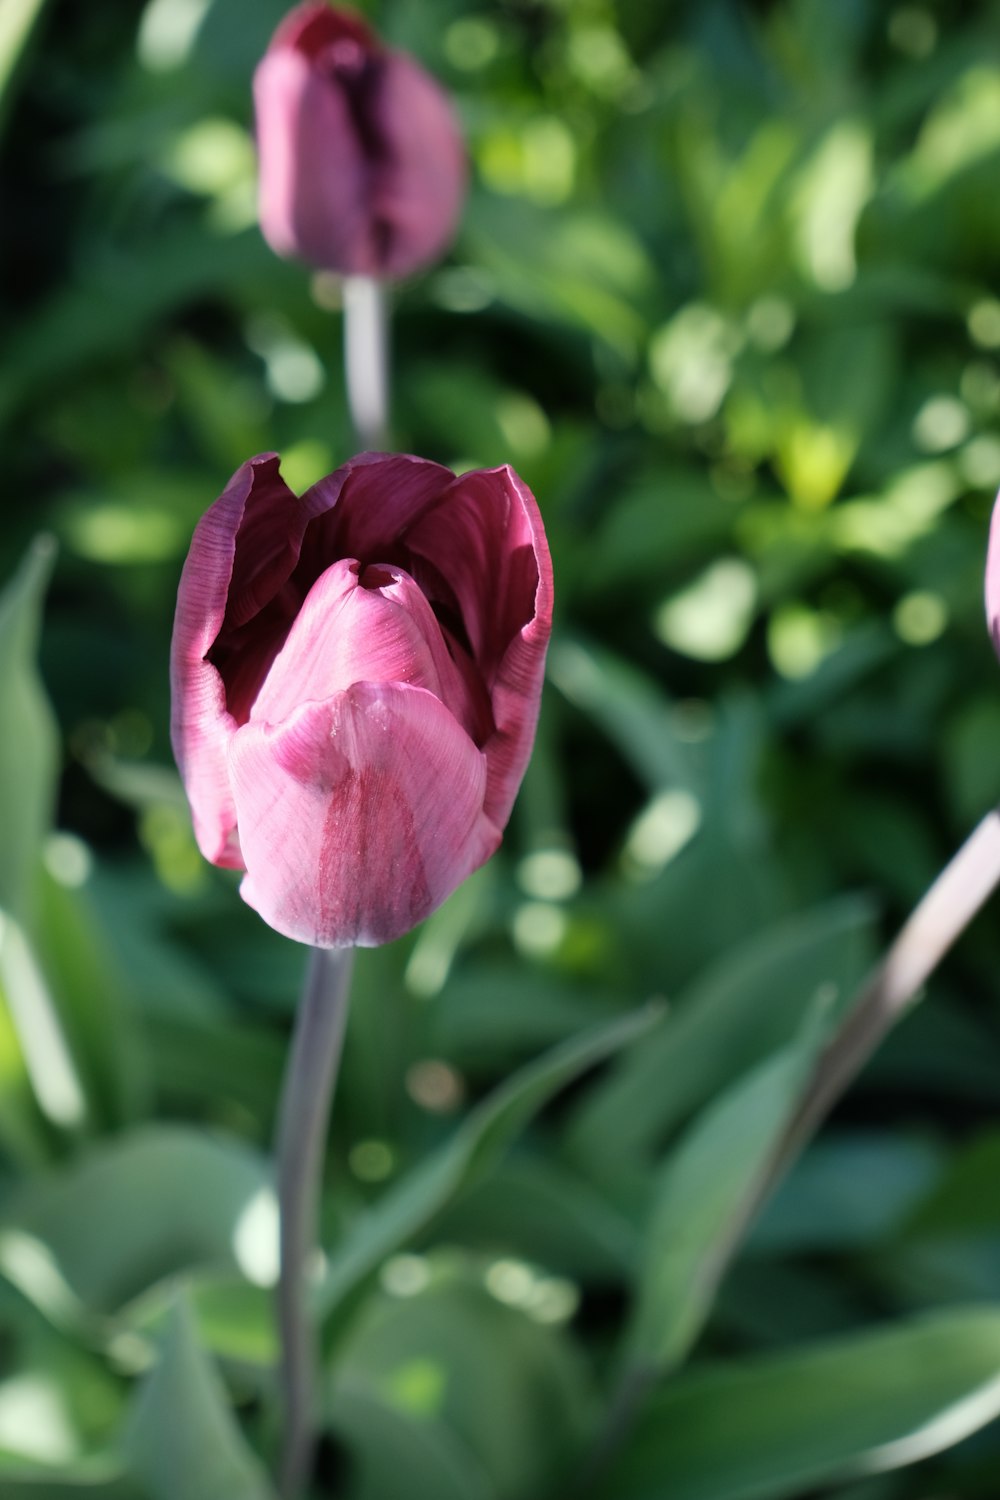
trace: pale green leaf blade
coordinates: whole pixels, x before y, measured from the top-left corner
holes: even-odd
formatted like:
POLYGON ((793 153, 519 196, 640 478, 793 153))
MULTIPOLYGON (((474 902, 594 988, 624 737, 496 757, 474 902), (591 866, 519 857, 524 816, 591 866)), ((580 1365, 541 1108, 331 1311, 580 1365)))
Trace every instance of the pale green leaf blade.
POLYGON ((412 1239, 458 1193, 490 1168, 520 1131, 553 1096, 580 1075, 651 1029, 661 1016, 658 1007, 648 1007, 601 1026, 556 1047, 512 1075, 475 1109, 447 1143, 426 1159, 364 1217, 342 1247, 334 1253, 321 1293, 321 1307, 330 1314, 384 1259, 412 1239))
POLYGON ((898 1468, 949 1447, 1000 1415, 1000 1311, 991 1305, 944 1312, 789 1352, 709 1367, 674 1380, 650 1404, 628 1449, 612 1469, 601 1491, 602 1500, 782 1500, 851 1475, 898 1468))
POLYGON ((696 1119, 660 1171, 631 1320, 626 1335, 627 1358, 632 1369, 667 1369, 682 1360, 695 1340, 708 1313, 721 1274, 783 1130, 808 1079, 826 1032, 821 1022, 828 1010, 821 995, 795 1043, 763 1062, 712 1102, 696 1119))
POLYGON ((870 900, 846 896, 780 922, 720 958, 679 994, 657 1036, 626 1052, 580 1103, 568 1137, 574 1158, 590 1167, 614 1167, 637 1155, 650 1155, 692 1110, 792 1038, 809 1003, 823 990, 834 1005, 848 1000, 873 958, 874 912, 870 900))
POLYGON ((0 738, 0 828, 4 829, 0 850, 0 908, 21 919, 29 910, 39 855, 51 822, 57 761, 57 729, 35 665, 44 592, 54 561, 54 545, 50 538, 37 538, 14 578, 0 594, 0 720, 5 728, 0 738))
POLYGON ((197 1341, 191 1316, 183 1302, 178 1304, 168 1326, 160 1358, 140 1387, 128 1425, 124 1446, 132 1472, 143 1482, 152 1500, 264 1500, 274 1500, 275 1493, 260 1464, 246 1444, 233 1417, 219 1379, 197 1341))

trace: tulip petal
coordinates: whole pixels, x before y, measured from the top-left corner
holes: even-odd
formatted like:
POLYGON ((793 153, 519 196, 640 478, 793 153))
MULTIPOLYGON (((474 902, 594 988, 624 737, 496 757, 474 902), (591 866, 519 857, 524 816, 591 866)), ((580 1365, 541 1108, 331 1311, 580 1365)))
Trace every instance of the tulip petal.
POLYGON ((249 717, 259 723, 280 724, 307 702, 328 700, 358 682, 402 683, 428 690, 441 700, 478 744, 494 730, 485 691, 466 681, 449 653, 441 629, 422 591, 403 570, 363 567, 355 560, 342 560, 327 569, 310 590, 255 700, 249 717))
POLYGON ((352 41, 360 47, 373 48, 377 45, 374 35, 361 16, 344 10, 335 10, 323 0, 307 0, 287 14, 275 31, 269 49, 294 48, 311 57, 316 57, 332 46, 345 40, 352 41))
POLYGON ((442 703, 427 691, 409 686, 361 683, 327 702, 307 704, 277 729, 253 722, 241 727, 231 741, 229 763, 248 872, 240 894, 271 926, 293 939, 322 947, 381 944, 402 935, 431 912, 497 849, 501 832, 482 812, 486 778, 485 759, 442 703))
POLYGON ((985 599, 987 620, 991 638, 996 651, 1000 656, 1000 495, 997 496, 992 515, 989 537, 985 577, 985 599))
POLYGON ((450 103, 436 82, 405 53, 388 53, 381 68, 371 114, 384 150, 374 164, 370 204, 378 241, 380 275, 404 277, 441 255, 453 238, 465 194, 467 179, 466 152, 450 103))
MULTIPOLYGON (((551 632, 553 604, 553 576, 551 559, 541 517, 532 494, 512 470, 508 470, 509 482, 518 495, 530 534, 537 581, 532 616, 512 638, 501 660, 490 689, 493 716, 497 727, 495 736, 487 744, 488 782, 485 813, 503 829, 508 819, 532 752, 544 680, 545 660, 551 632)), ((523 550, 511 564, 510 579, 527 572, 523 550)))
POLYGON ((196 528, 180 583, 171 652, 172 738, 175 756, 191 803, 197 841, 205 857, 218 864, 241 868, 235 809, 227 784, 226 745, 236 726, 228 707, 223 680, 207 657, 231 610, 240 613, 240 599, 254 595, 262 580, 262 569, 252 561, 237 567, 237 534, 248 529, 255 543, 249 556, 263 557, 280 567, 288 560, 285 537, 288 506, 300 504, 279 476, 277 456, 267 453, 243 464, 196 528))
POLYGON ((534 616, 540 572, 539 545, 547 558, 543 528, 533 496, 508 466, 492 470, 471 472, 453 479, 434 504, 427 508, 407 534, 408 549, 431 565, 447 581, 454 594, 474 656, 489 680, 513 636, 534 616))
POLYGON ((278 255, 300 257, 310 263, 346 274, 373 274, 377 270, 369 209, 370 172, 346 94, 337 79, 318 70, 306 53, 283 46, 268 51, 255 71, 253 85, 257 125, 259 168, 259 212, 261 231, 278 255))
POLYGON ((453 472, 440 464, 413 456, 365 453, 345 464, 333 474, 321 480, 302 496, 302 502, 313 517, 302 543, 301 576, 309 575, 310 584, 335 557, 357 558, 364 563, 397 563, 407 567, 405 539, 412 528, 454 480, 453 472))
POLYGON ((535 497, 509 466, 458 476, 434 506, 428 508, 408 534, 408 548, 447 579, 455 594, 474 657, 490 696, 496 733, 486 744, 489 772, 486 812, 501 827, 505 825, 531 752, 543 683, 545 656, 551 629, 553 590, 551 559, 535 497))

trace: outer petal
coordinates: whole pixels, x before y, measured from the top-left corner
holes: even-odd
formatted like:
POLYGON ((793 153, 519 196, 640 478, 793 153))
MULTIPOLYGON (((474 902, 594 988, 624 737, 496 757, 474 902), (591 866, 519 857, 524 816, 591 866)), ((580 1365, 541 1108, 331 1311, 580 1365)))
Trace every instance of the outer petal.
POLYGON ((449 246, 456 229, 467 185, 467 161, 463 141, 449 100, 437 84, 414 60, 402 53, 388 53, 382 67, 372 113, 385 149, 384 159, 376 164, 370 206, 379 238, 378 275, 405 276, 437 258, 449 246))
MULTIPOLYGON (((518 495, 529 531, 537 578, 533 615, 512 639, 500 663, 491 687, 492 709, 497 732, 485 746, 488 768, 486 812, 502 829, 506 824, 532 751, 543 686, 545 661, 551 631, 553 604, 553 577, 551 559, 540 515, 533 495, 514 472, 508 469, 509 481, 518 495)), ((524 554, 511 561, 510 579, 524 569, 524 554)))
POLYGON ((259 218, 263 234, 275 252, 347 274, 371 274, 377 271, 370 210, 371 178, 364 147, 357 134, 348 100, 338 79, 318 69, 304 52, 281 46, 267 53, 253 75, 259 162, 259 218))
POLYGON ((1000 495, 998 495, 992 515, 988 547, 985 577, 985 599, 987 620, 994 648, 1000 656, 1000 495))
POLYGON ((543 527, 533 495, 508 465, 496 469, 470 472, 453 479, 437 501, 426 509, 407 534, 407 548, 434 568, 448 582, 458 604, 474 655, 489 684, 513 636, 534 616, 540 572, 549 565, 543 527))
POLYGON ((485 745, 489 768, 487 813, 501 828, 505 825, 531 753, 539 708, 553 607, 552 565, 540 514, 533 494, 508 465, 494 470, 473 472, 458 477, 435 505, 427 509, 408 535, 410 549, 444 575, 453 588, 479 669, 490 694, 496 733, 485 745))
POLYGON ((239 730, 230 744, 230 774, 239 815, 247 871, 240 894, 271 926, 293 939, 322 947, 378 945, 402 935, 423 919, 496 850, 501 833, 482 811, 487 776, 484 758, 440 701, 420 688, 361 683, 329 702, 309 704, 276 730, 252 722, 239 730))
MULTIPOLYGON (((229 790, 226 763, 227 744, 236 726, 227 708, 223 682, 217 670, 206 658, 223 625, 230 603, 238 534, 245 522, 260 545, 260 556, 284 553, 280 518, 296 499, 280 479, 276 455, 262 455, 243 464, 196 528, 180 582, 171 651, 172 739, 175 757, 191 804, 197 841, 206 858, 219 864, 241 868, 234 804, 229 790)), ((252 594, 260 575, 247 563, 245 585, 252 594)))

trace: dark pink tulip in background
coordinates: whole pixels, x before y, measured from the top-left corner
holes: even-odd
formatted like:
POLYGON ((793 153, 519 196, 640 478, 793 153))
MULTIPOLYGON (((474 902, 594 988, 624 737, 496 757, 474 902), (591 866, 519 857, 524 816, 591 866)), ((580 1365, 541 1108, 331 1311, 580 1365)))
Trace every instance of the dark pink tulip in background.
POLYGON ((408 55, 384 48, 359 16, 320 3, 305 3, 291 12, 277 30, 254 78, 259 168, 259 214, 263 234, 275 252, 346 274, 401 278, 438 257, 453 237, 464 195, 467 172, 465 152, 451 106, 436 82, 408 55))
POLYGON ((181 579, 172 647, 172 739, 202 852, 217 865, 246 870, 241 895, 278 931, 314 946, 374 945, 396 938, 424 918, 497 849, 533 746, 552 611, 552 563, 533 494, 508 466, 456 476, 440 465, 410 456, 363 454, 297 497, 284 484, 275 454, 244 463, 197 527, 181 579))
POLYGON ((998 495, 993 510, 989 537, 985 577, 985 596, 987 620, 993 645, 1000 656, 1000 495, 998 495))

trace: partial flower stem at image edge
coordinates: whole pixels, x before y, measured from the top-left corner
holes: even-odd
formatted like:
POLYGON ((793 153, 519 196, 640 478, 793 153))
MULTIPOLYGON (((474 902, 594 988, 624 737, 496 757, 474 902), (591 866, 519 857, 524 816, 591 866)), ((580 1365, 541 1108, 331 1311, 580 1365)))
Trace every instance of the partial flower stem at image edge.
MULTIPOLYGON (((860 988, 843 1021, 820 1056, 765 1167, 740 1206, 703 1275, 711 1288, 719 1285, 754 1222, 806 1148, 812 1137, 868 1061, 893 1025, 906 1014, 937 967, 1000 884, 1000 806, 984 818, 923 896, 896 938, 860 988)), ((629 1436, 662 1371, 650 1365, 637 1363, 624 1370, 592 1454, 586 1483, 596 1484, 629 1436)))
POLYGON ((319 1422, 317 1378, 318 1343, 310 1298, 311 1265, 318 1249, 318 1210, 325 1143, 347 1016, 353 949, 312 951, 297 1013, 280 1106, 276 1151, 280 1216, 280 1268, 277 1298, 283 1431, 280 1482, 281 1500, 298 1500, 311 1471, 319 1422))

